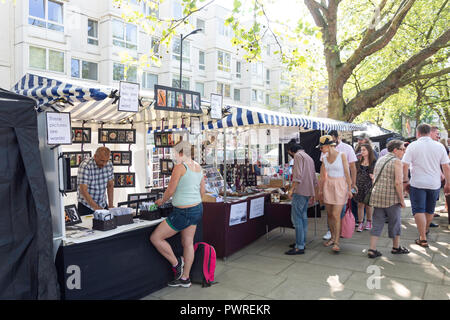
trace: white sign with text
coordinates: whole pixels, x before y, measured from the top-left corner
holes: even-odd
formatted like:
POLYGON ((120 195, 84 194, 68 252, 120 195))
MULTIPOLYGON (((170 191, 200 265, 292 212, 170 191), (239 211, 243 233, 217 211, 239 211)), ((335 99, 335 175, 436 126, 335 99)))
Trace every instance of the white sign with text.
POLYGON ((47 128, 47 143, 50 145, 68 145, 72 144, 72 137, 71 122, 70 113, 46 112, 47 128))
POLYGON ((119 97, 118 111, 131 112, 139 112, 139 84, 121 81, 119 87, 120 99, 119 97))
POLYGON ((231 226, 239 224, 244 223, 247 221, 247 202, 242 202, 244 203, 240 203, 231 205, 230 212, 230 218, 229 225, 231 226))
POLYGON ((250 213, 249 218, 251 219, 259 217, 264 215, 264 197, 260 197, 262 198, 253 199, 251 200, 250 205, 250 213))

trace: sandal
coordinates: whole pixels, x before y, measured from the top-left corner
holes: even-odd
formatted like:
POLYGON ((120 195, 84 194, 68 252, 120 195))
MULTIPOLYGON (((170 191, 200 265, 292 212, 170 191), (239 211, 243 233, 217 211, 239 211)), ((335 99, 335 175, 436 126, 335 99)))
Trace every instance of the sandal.
POLYGON ((333 240, 329 240, 325 242, 322 244, 326 247, 329 247, 333 245, 334 245, 334 241, 333 240))
POLYGON ((422 247, 427 248, 429 247, 427 240, 423 240, 417 239, 415 240, 415 244, 416 244, 422 247))
POLYGON ((332 248, 332 251, 336 253, 339 253, 340 252, 340 248, 338 244, 334 244, 332 248))
POLYGON ((407 248, 400 246, 398 248, 394 248, 393 246, 391 253, 394 254, 409 254, 410 252, 407 248))
POLYGON ((374 259, 372 258, 376 258, 383 255, 382 254, 382 253, 377 250, 369 249, 368 252, 368 257, 374 259))

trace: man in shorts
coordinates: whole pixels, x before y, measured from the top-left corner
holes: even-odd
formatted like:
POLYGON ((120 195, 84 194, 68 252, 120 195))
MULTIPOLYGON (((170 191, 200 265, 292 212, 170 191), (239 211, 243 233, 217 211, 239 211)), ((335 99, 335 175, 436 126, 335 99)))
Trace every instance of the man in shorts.
POLYGON ((441 185, 441 165, 446 179, 444 192, 450 192, 450 160, 443 145, 431 139, 431 126, 427 124, 420 124, 417 128, 417 141, 412 142, 408 147, 402 160, 404 173, 403 174, 404 179, 403 183, 406 185, 410 184, 409 190, 411 202, 412 210, 419 233, 419 238, 415 243, 423 247, 428 247, 427 236, 430 224, 434 216, 434 211, 441 185), (411 181, 408 180, 408 169, 411 169, 411 181))

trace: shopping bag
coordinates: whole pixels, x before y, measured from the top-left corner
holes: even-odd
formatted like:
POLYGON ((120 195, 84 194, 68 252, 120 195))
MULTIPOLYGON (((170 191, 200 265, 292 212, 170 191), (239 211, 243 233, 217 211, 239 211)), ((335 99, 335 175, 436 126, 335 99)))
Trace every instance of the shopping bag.
POLYGON ((341 221, 341 236, 344 238, 352 238, 353 233, 355 228, 355 219, 352 212, 351 204, 351 200, 349 200, 347 204, 347 206, 345 214, 341 221))

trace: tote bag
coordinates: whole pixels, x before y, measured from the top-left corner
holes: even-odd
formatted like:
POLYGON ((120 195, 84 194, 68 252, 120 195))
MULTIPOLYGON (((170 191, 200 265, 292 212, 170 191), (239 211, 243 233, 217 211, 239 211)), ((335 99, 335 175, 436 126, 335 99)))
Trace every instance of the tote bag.
POLYGON ((345 215, 341 221, 341 236, 344 238, 352 238, 353 233, 355 228, 355 219, 352 212, 351 205, 351 200, 349 199, 346 210, 345 215))

